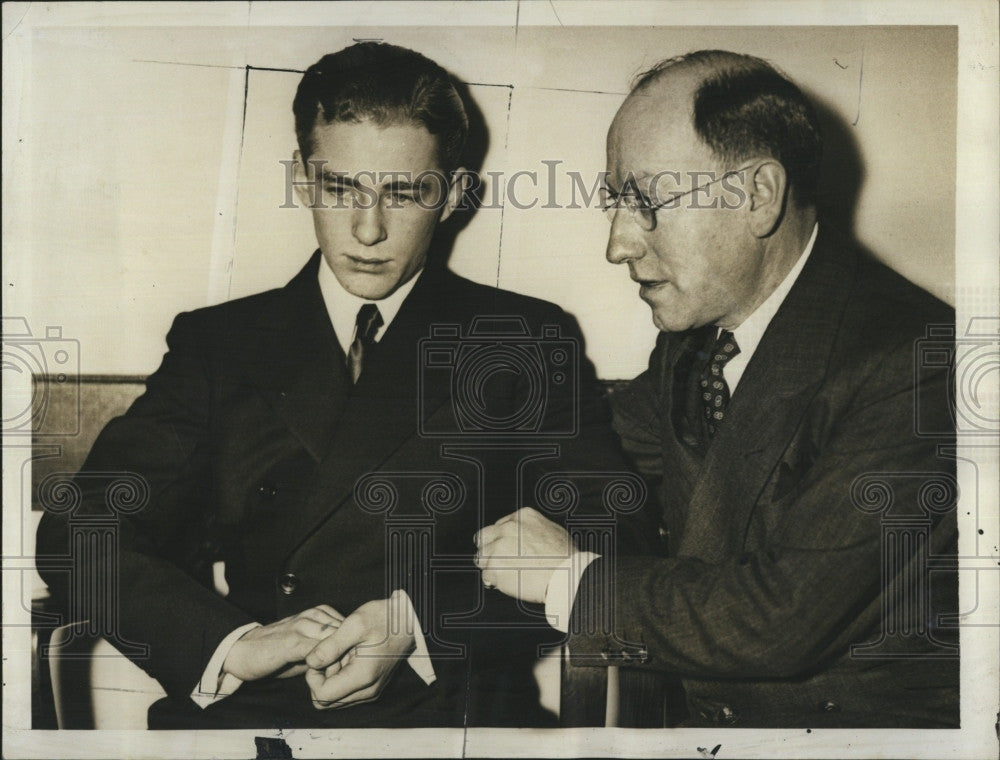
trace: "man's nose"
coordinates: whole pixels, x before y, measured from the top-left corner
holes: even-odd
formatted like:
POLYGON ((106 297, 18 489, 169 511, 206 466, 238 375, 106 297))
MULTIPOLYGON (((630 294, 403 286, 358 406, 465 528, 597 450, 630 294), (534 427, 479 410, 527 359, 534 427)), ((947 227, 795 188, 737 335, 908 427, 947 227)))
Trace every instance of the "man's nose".
POLYGON ((372 246, 386 239, 386 232, 381 204, 377 202, 371 203, 367 202, 357 206, 353 209, 352 230, 354 236, 362 245, 372 246))
POLYGON ((642 257, 642 249, 636 238, 640 232, 637 226, 631 218, 630 214, 624 209, 615 210, 612 219, 610 232, 606 250, 606 259, 613 264, 619 264, 642 257))

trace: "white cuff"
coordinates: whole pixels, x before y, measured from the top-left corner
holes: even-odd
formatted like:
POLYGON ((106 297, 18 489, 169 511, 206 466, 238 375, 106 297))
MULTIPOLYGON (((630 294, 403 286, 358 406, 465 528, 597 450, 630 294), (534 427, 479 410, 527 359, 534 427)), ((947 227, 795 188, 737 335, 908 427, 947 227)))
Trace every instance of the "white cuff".
POLYGON ((236 629, 226 636, 218 646, 203 673, 200 681, 195 687, 190 696, 199 707, 204 708, 233 694, 244 682, 233 674, 223 673, 224 662, 235 642, 250 630, 261 626, 255 622, 247 624, 236 629))
MULTIPOLYGON (((226 636, 218 646, 190 696, 199 707, 204 708, 229 696, 241 686, 243 681, 234 675, 223 672, 224 662, 235 642, 250 630, 261 626, 256 622, 239 627, 226 636)), ((404 613, 406 629, 414 631, 415 649, 406 661, 428 686, 436 681, 436 676, 428 649, 411 601, 405 591, 400 590, 401 599, 405 599, 404 613)))
POLYGON ((436 681, 436 676, 431 658, 420 625, 408 594, 400 588, 397 592, 401 599, 405 599, 405 607, 402 611, 405 617, 404 624, 404 630, 412 631, 415 639, 415 649, 407 659, 408 664, 428 686, 436 681))
POLYGON ((570 616, 581 578, 589 565, 601 556, 596 553, 575 551, 552 572, 546 589, 545 602, 545 613, 550 625, 558 631, 568 633, 570 616))

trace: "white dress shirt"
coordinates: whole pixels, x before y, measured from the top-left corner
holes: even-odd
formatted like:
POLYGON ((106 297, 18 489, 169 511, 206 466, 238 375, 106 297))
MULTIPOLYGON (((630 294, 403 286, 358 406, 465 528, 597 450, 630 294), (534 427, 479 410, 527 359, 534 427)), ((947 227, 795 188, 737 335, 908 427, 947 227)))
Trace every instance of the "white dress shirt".
MULTIPOLYGON (((372 303, 377 305, 384 322, 375 335, 375 342, 380 341, 422 273, 422 270, 387 297, 379 301, 369 301, 346 291, 323 258, 319 267, 318 279, 320 291, 338 341, 346 356, 355 336, 357 315, 362 305, 372 303)), ((224 663, 234 643, 247 632, 261 625, 255 622, 236 628, 219 644, 191 695, 191 699, 203 708, 232 694, 242 685, 243 681, 232 674, 222 672, 224 663)), ((406 661, 428 685, 436 680, 432 662, 411 602, 404 592, 407 603, 407 630, 414 630, 416 648, 406 661)))
MULTIPOLYGON (((764 302, 732 332, 741 351, 724 365, 723 373, 732 397, 767 328, 799 276, 811 253, 818 233, 817 223, 805 248, 783 280, 764 302)), ((587 567, 601 555, 578 551, 554 570, 546 590, 545 612, 550 625, 564 633, 568 632, 569 618, 580 581, 587 567)))
POLYGON ((366 300, 345 290, 323 258, 319 270, 319 287, 338 341, 346 356, 355 336, 357 315, 363 305, 373 303, 378 307, 383 323, 376 334, 375 341, 379 342, 397 315, 400 308, 422 274, 422 270, 418 271, 412 278, 384 299, 377 301, 366 300))

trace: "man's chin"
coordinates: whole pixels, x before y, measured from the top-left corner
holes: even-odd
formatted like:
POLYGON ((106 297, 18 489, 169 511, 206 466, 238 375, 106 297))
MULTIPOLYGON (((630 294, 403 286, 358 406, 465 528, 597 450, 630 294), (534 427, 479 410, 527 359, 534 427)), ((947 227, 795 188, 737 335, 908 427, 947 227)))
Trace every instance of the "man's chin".
POLYGON ((397 280, 388 281, 379 278, 360 276, 355 276, 349 279, 346 283, 342 282, 343 288, 356 297, 372 301, 382 300, 397 290, 400 284, 397 280))
POLYGON ((357 292, 353 292, 353 294, 363 299, 370 301, 379 301, 384 299, 391 295, 397 288, 389 288, 391 289, 377 290, 373 290, 357 292))
POLYGON ((662 332, 682 332, 690 329, 695 326, 695 320, 689 315, 678 314, 651 307, 652 311, 652 320, 655 326, 662 332))
POLYGON ((640 298, 650 308, 653 323, 662 332, 675 332, 686 328, 678 326, 682 322, 683 314, 678 314, 672 306, 676 306, 676 299, 667 298, 668 294, 664 292, 666 288, 665 283, 655 287, 649 286, 640 288, 640 298))
POLYGON ((652 320, 657 329, 664 332, 672 332, 676 331, 673 325, 675 325, 676 316, 666 312, 665 310, 657 308, 654 304, 649 304, 651 309, 652 320))

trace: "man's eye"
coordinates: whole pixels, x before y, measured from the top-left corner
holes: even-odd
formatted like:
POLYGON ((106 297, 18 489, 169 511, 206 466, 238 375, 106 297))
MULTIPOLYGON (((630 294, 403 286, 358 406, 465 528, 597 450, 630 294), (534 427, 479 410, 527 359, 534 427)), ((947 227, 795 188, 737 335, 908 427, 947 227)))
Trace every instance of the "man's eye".
POLYGON ((325 185, 325 192, 336 197, 343 197, 347 189, 340 185, 325 185))
POLYGON ((400 206, 405 206, 413 203, 415 199, 413 191, 391 191, 386 196, 389 207, 400 206))

